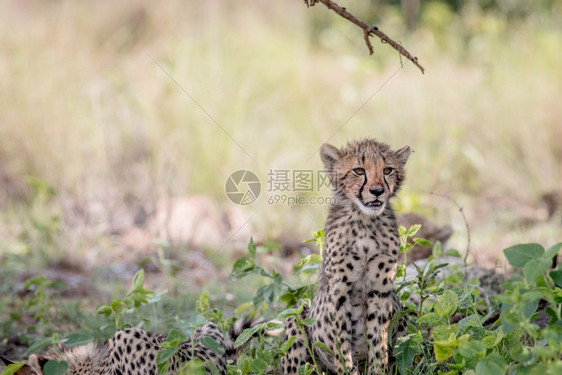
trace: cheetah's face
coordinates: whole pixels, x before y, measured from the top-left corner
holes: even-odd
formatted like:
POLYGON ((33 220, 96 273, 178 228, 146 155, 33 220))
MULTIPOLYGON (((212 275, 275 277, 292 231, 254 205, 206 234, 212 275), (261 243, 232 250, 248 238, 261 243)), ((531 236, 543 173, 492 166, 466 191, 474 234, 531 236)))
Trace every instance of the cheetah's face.
POLYGON ((336 195, 356 205, 366 215, 380 215, 388 204, 388 200, 398 191, 405 176, 404 166, 410 154, 410 148, 406 146, 396 151, 391 150, 388 145, 371 139, 367 139, 362 141, 351 143, 340 149, 325 143, 321 149, 321 157, 325 167, 331 175, 333 184, 336 191, 336 195))

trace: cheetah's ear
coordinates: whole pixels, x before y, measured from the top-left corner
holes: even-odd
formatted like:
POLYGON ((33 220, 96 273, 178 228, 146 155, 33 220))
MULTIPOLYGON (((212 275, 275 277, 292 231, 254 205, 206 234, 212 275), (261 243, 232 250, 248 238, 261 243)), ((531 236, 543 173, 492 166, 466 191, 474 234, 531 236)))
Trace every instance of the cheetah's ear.
POLYGON ((334 164, 341 158, 341 153, 339 149, 332 145, 324 143, 320 150, 320 156, 326 170, 333 170, 334 164))
POLYGON ((410 147, 408 146, 404 146, 395 152, 395 156, 402 165, 405 165, 410 155, 411 151, 410 147))

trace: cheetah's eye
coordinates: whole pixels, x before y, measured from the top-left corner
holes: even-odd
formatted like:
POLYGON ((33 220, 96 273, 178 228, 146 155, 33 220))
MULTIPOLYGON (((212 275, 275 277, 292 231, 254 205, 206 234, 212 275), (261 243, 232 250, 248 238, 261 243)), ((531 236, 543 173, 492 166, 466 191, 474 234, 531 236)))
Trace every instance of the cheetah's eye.
POLYGON ((388 167, 384 168, 383 171, 384 175, 388 175, 392 173, 393 169, 394 168, 388 167))
POLYGON ((355 168, 352 170, 355 175, 360 176, 364 175, 365 174, 365 170, 362 168, 355 168))

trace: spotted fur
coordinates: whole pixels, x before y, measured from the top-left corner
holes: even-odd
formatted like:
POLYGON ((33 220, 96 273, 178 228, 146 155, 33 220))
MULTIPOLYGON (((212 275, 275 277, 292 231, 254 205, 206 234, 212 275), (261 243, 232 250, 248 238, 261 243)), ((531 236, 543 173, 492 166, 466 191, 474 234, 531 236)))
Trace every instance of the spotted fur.
MULTIPOLYGON (((161 345, 166 339, 166 335, 153 334, 137 328, 129 328, 117 332, 112 339, 107 340, 102 344, 89 344, 73 348, 62 346, 52 348, 44 355, 31 354, 26 364, 15 375, 43 375, 43 367, 48 360, 65 361, 69 365, 67 375, 149 375, 158 373, 156 357, 162 349, 161 345)), ((194 359, 199 359, 203 361, 208 373, 226 374, 226 348, 223 335, 214 323, 209 323, 194 330, 192 337, 183 343, 177 354, 169 360, 169 374, 177 374, 180 368, 188 361, 194 359), (210 337, 220 345, 217 354, 200 342, 203 337, 210 337)))
MULTIPOLYGON (((297 374, 302 365, 312 362, 307 349, 311 342, 321 341, 335 354, 329 354, 318 348, 313 348, 315 361, 322 372, 357 375, 359 373, 378 374, 387 372, 391 358, 389 344, 389 322, 401 306, 393 288, 399 256, 399 241, 396 218, 389 201, 401 187, 405 177, 405 165, 410 153, 408 145, 394 152, 388 145, 371 138, 348 144, 340 149, 328 144, 323 145, 320 152, 325 169, 329 172, 334 189, 335 202, 330 208, 325 228, 326 244, 316 292, 310 308, 302 315, 315 319, 314 325, 305 328, 305 336, 293 317, 286 321, 286 340, 291 336, 298 337, 282 360, 283 374, 297 374)), ((404 331, 404 325, 402 321, 397 325, 396 332, 404 331)))

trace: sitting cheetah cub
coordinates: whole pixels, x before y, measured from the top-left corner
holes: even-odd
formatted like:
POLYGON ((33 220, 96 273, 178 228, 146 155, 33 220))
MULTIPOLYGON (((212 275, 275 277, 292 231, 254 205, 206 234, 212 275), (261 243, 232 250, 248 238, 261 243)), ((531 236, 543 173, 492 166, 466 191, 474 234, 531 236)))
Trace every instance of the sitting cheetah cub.
MULTIPOLYGON (((325 228, 326 243, 316 293, 311 305, 303 314, 316 320, 313 326, 305 328, 306 338, 295 322, 294 316, 286 321, 286 340, 291 336, 298 336, 282 360, 283 374, 297 374, 300 366, 311 362, 305 343, 319 341, 325 344, 333 352, 333 356, 318 348, 314 349, 315 361, 321 371, 340 374, 347 373, 354 375, 361 373, 371 374, 387 373, 389 368, 389 324, 392 317, 401 307, 393 287, 399 255, 399 240, 395 216, 389 202, 399 189, 405 177, 405 165, 410 153, 408 145, 394 152, 387 144, 370 139, 351 143, 340 149, 328 144, 322 146, 320 153, 325 169, 329 172, 334 190, 335 203, 331 205, 325 228)), ((397 326, 396 331, 405 331, 401 321, 397 326)))

